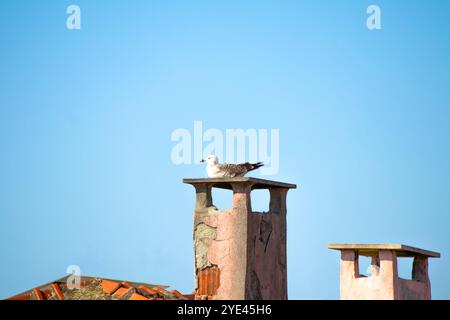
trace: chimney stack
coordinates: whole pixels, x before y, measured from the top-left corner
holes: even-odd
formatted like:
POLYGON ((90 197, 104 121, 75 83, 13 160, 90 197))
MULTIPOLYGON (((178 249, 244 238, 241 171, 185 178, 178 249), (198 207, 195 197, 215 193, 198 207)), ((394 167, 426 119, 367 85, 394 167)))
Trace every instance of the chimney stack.
POLYGON ((431 286, 428 274, 428 258, 440 258, 440 253, 429 251, 400 244, 330 244, 327 248, 341 251, 340 290, 340 300, 431 300, 431 286), (410 257, 414 258, 411 280, 403 279, 398 276, 397 257, 410 257), (359 271, 359 256, 364 256, 371 257, 371 268, 374 272, 369 276, 361 275, 359 271))
POLYGON ((194 186, 196 191, 196 201, 194 213, 194 230, 193 234, 195 258, 195 290, 198 296, 206 296, 210 299, 235 300, 287 299, 286 242, 286 196, 289 189, 296 188, 296 185, 248 177, 226 179, 184 179, 183 182, 194 186), (252 212, 250 194, 253 189, 268 189, 270 193, 270 201, 269 212, 252 212), (233 194, 232 208, 227 211, 221 211, 214 207, 211 192, 213 187, 232 190, 233 194))

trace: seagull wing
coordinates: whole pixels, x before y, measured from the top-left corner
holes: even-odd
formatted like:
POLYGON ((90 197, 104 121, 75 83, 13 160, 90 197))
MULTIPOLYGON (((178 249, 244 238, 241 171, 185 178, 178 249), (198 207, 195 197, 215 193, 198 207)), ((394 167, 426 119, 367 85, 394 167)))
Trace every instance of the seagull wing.
POLYGON ((224 177, 230 177, 228 178, 237 177, 241 177, 243 176, 250 171, 254 170, 264 165, 260 162, 252 164, 248 162, 244 163, 238 164, 227 164, 229 163, 219 164, 218 167, 219 171, 223 174, 224 177))
POLYGON ((246 167, 242 164, 232 164, 224 163, 218 165, 218 168, 223 177, 231 178, 235 177, 239 177, 245 175, 247 172, 246 167))

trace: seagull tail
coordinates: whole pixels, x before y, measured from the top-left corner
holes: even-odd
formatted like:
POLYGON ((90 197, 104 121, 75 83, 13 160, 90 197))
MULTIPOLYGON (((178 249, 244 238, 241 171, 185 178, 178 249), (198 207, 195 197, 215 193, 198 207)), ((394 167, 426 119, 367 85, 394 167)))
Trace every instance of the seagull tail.
POLYGON ((263 162, 259 162, 251 164, 251 168, 248 171, 256 170, 257 169, 263 166, 264 166, 263 162))

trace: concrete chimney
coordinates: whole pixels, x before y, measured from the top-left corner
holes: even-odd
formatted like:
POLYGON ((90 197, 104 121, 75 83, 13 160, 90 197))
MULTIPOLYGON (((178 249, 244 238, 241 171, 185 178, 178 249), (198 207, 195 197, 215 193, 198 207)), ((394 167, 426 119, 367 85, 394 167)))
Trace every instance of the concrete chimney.
POLYGON ((429 251, 400 244, 330 244, 327 248, 341 251, 340 290, 340 300, 431 300, 431 286, 428 274, 428 258, 440 258, 440 253, 429 251), (403 279, 398 276, 397 261, 397 257, 414 257, 412 275, 412 280, 403 279), (360 275, 359 270, 359 256, 366 256, 371 257, 371 264, 372 274, 369 276, 360 275))
POLYGON ((227 179, 184 179, 183 182, 194 186, 196 193, 196 201, 194 213, 194 229, 193 233, 195 258, 195 291, 198 296, 206 296, 210 299, 219 299, 223 300, 234 299, 239 300, 248 299, 252 300, 267 299, 287 299, 286 242, 286 196, 289 189, 296 188, 296 185, 248 177, 227 179), (269 212, 252 212, 250 194, 253 189, 267 189, 270 193, 270 199, 269 212), (232 190, 233 198, 232 208, 227 211, 220 211, 214 206, 211 191, 213 187, 232 190))

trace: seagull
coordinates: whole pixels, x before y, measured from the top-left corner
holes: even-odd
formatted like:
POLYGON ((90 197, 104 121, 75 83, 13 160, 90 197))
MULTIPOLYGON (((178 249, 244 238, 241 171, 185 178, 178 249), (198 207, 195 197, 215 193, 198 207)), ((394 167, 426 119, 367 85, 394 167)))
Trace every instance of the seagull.
POLYGON ((199 162, 207 164, 206 168, 207 174, 209 178, 226 178, 243 177, 247 173, 251 171, 259 168, 265 165, 261 162, 253 163, 248 162, 239 164, 229 164, 227 163, 219 164, 219 160, 217 156, 213 155, 209 155, 204 159, 199 162))

